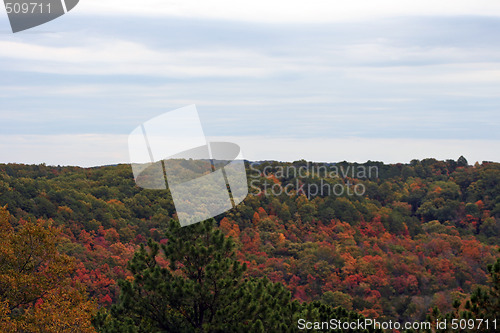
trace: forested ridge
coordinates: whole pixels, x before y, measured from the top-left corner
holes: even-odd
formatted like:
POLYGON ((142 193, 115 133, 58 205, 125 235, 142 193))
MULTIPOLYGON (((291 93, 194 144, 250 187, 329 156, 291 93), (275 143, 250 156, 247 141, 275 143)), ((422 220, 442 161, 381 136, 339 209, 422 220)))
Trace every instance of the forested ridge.
MULTIPOLYGON (((195 230, 224 237, 213 236, 213 246, 204 243, 205 248, 223 252, 233 266, 214 266, 234 272, 233 281, 238 287, 231 295, 255 294, 255 290, 263 290, 262 307, 245 308, 248 313, 259 313, 260 323, 243 323, 257 332, 274 318, 288 318, 290 324, 301 313, 314 319, 317 312, 344 317, 356 316, 386 320, 412 321, 449 316, 479 316, 498 308, 498 299, 488 300, 481 314, 474 305, 495 294, 489 291, 497 276, 493 265, 499 257, 500 215, 500 164, 489 162, 471 165, 461 158, 456 161, 414 160, 407 164, 385 164, 378 162, 355 164, 344 162, 335 164, 336 168, 377 167, 376 175, 345 172, 335 177, 309 172, 304 175, 282 173, 285 167, 333 166, 299 161, 291 163, 270 161, 248 164, 250 193, 243 203, 215 219, 215 230, 193 226, 178 229, 195 230), (363 195, 311 193, 309 184, 362 184, 363 195), (269 312, 267 292, 283 303, 281 313, 269 312), (275 195, 264 183, 283 188, 291 184, 290 191, 275 195), (231 240, 231 245, 226 245, 222 239, 231 240)), ((172 280, 177 276, 189 277, 185 262, 178 267, 170 267, 176 257, 172 251, 175 208, 168 190, 147 190, 136 187, 130 166, 125 164, 90 168, 11 164, 0 164, 0 206, 4 207, 0 232, 5 240, 0 246, 0 316, 0 328, 16 327, 18 331, 37 331, 35 323, 43 324, 44 313, 57 314, 59 306, 68 310, 64 315, 69 326, 78 319, 85 329, 112 332, 126 326, 131 331, 173 331, 156 325, 154 321, 137 321, 139 304, 130 302, 132 292, 146 287, 149 274, 172 280), (32 284, 40 283, 39 289, 23 290, 22 281, 32 284), (57 288, 43 287, 55 280, 60 281, 57 288), (79 309, 80 313, 71 313, 72 308, 79 309), (27 239, 37 240, 38 247, 27 239)), ((187 304, 177 304, 183 319, 174 314, 176 307, 170 304, 172 313, 166 314, 178 331, 190 331, 191 325, 207 331, 238 331, 233 324, 224 322, 216 311, 211 314, 211 326, 204 326, 199 321, 185 322, 187 304)), ((69 331, 66 326, 54 327, 53 331, 69 331)), ((168 285, 164 291, 178 296, 168 285)), ((175 288, 187 288, 184 281, 175 288)))

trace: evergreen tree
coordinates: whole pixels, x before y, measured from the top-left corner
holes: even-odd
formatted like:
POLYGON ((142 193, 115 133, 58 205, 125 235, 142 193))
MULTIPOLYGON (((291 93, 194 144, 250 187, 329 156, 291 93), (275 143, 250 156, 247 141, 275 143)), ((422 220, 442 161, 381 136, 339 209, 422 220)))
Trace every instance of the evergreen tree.
POLYGON ((287 332, 296 331, 299 319, 310 321, 328 321, 333 318, 351 321, 364 318, 355 312, 349 312, 340 307, 334 308, 317 302, 301 304, 297 301, 292 301, 290 292, 280 283, 273 283, 266 279, 245 279, 243 275, 246 268, 235 259, 234 244, 231 238, 226 238, 221 231, 213 228, 215 221, 209 220, 204 222, 181 228, 177 222, 171 221, 167 234, 167 243, 161 245, 151 240, 138 250, 129 264, 129 268, 134 275, 133 281, 120 281, 121 293, 119 303, 112 308, 110 312, 102 311, 94 320, 95 327, 102 332, 287 332))
POLYGON ((468 166, 468 162, 466 158, 464 156, 460 156, 457 161, 457 165, 460 167, 466 167, 468 166))

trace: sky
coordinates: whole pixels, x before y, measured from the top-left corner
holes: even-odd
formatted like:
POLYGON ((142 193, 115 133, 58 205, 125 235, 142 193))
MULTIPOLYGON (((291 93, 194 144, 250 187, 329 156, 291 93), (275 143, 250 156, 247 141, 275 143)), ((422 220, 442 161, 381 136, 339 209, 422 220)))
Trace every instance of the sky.
POLYGON ((196 103, 206 137, 214 142, 224 140, 240 144, 245 159, 256 160, 368 161, 373 160, 394 163, 426 158, 456 159, 463 154, 469 162, 500 161, 500 3, 496 0, 467 1, 389 0, 336 2, 314 1, 176 1, 83 0, 68 14, 44 25, 12 34, 5 9, 0 8, 0 163, 37 163, 90 166, 129 162, 127 142, 129 134, 142 123, 166 112, 196 103))

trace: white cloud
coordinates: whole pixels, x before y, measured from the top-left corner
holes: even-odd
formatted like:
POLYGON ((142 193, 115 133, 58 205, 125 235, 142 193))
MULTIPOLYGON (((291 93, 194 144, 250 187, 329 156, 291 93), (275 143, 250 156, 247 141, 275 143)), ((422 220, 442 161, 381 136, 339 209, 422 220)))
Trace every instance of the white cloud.
POLYGON ((11 163, 9 162, 32 164, 46 163, 52 165, 68 165, 93 166, 123 162, 128 162, 127 150, 126 149, 127 136, 110 135, 81 134, 83 135, 0 135, 0 154, 1 158, 0 163, 11 163))
POLYGON ((500 83, 500 62, 488 63, 482 63, 433 64, 418 66, 394 66, 378 67, 358 66, 349 68, 347 72, 348 77, 365 81, 373 81, 390 83, 409 84, 415 84, 424 89, 426 84, 433 88, 434 85, 451 84, 466 84, 471 85, 481 83, 500 83))
POLYGON ((110 41, 106 39, 82 41, 82 46, 50 46, 24 42, 0 41, 0 57, 15 60, 14 64, 9 62, 8 67, 21 71, 62 74, 105 75, 144 75, 178 77, 182 78, 214 76, 221 77, 235 77, 239 76, 254 77, 262 77, 278 71, 286 71, 294 67, 300 68, 297 65, 262 55, 250 50, 223 49, 213 50, 171 50, 153 49, 142 44, 126 41, 110 41))
POLYGON ((406 139, 361 138, 357 137, 337 139, 331 138, 305 138, 255 137, 235 137, 223 137, 209 138, 213 141, 225 141, 234 142, 240 145, 245 159, 254 160, 271 160, 292 161, 302 159, 313 161, 335 162, 344 160, 362 163, 368 160, 377 161, 383 161, 387 163, 404 163, 415 159, 434 158, 442 160, 449 159, 456 159, 463 154, 471 162, 487 160, 500 162, 500 155, 497 148, 500 144, 500 140, 460 140, 406 139))
POLYGON ((77 11, 84 14, 122 15, 145 16, 173 16, 195 18, 201 18, 251 21, 258 22, 309 22, 313 23, 357 20, 378 17, 418 15, 477 15, 500 16, 500 3, 496 0, 418 0, 362 0, 338 1, 312 0, 308 1, 290 0, 255 0, 251 1, 235 0, 212 0, 208 1, 190 0, 147 0, 143 1, 121 0, 88 0, 80 2, 77 11))
POLYGON ((435 47, 397 46, 383 40, 366 43, 343 44, 332 46, 327 45, 324 50, 302 50, 293 45, 284 45, 285 49, 290 48, 288 52, 277 54, 265 49, 237 48, 228 45, 216 49, 204 46, 198 49, 185 48, 181 49, 152 47, 145 44, 124 40, 112 40, 104 37, 82 39, 79 46, 46 45, 35 42, 0 40, 0 68, 19 71, 71 75, 142 75, 155 77, 186 78, 263 78, 282 75, 296 75, 303 77, 316 75, 324 79, 328 75, 366 81, 381 81, 395 83, 441 84, 446 83, 496 83, 500 81, 500 49, 493 47, 489 49, 469 47, 435 47))
MULTIPOLYGON (((172 3, 82 0, 74 13, 90 13, 106 7, 96 26, 57 33, 0 35, 0 130, 4 133, 125 133, 142 121, 161 112, 194 103, 206 111, 207 129, 211 134, 252 135, 255 145, 248 144, 249 158, 334 160, 381 159, 400 161, 431 156, 451 159, 468 152, 479 159, 493 159, 496 141, 435 141, 409 140, 406 149, 402 140, 396 139, 395 147, 383 139, 363 143, 310 139, 316 135, 409 138, 457 138, 498 139, 498 86, 500 82, 500 50, 495 33, 498 20, 478 18, 430 19, 412 19, 408 27, 406 20, 368 20, 358 28, 356 24, 281 25, 182 20, 167 24, 168 18, 150 18, 135 31, 120 17, 115 20, 113 30, 106 30, 108 14, 117 8, 127 15, 168 15, 172 3), (351 144, 366 155, 349 155, 355 151, 341 151, 341 157, 325 155, 326 148, 351 144), (273 151, 258 134, 273 135, 284 150, 273 151), (283 139, 288 135, 301 135, 302 139, 283 139), (370 142, 389 148, 376 150, 370 142)), ((108 140, 98 135, 41 137, 5 136, 19 150, 12 150, 4 144, 0 153, 9 161, 32 161, 89 165, 123 162, 125 155, 116 153, 125 141, 113 136, 108 140), (96 146, 114 143, 114 148, 101 153, 86 151, 91 142, 101 142, 96 146), (64 148, 58 140, 69 143, 64 148)), ((262 9, 262 17, 242 10, 240 18, 256 21, 272 20, 268 15, 274 11, 277 22, 310 22, 335 21, 341 18, 360 18, 364 11, 355 11, 351 2, 343 5, 285 2, 290 8, 279 12, 275 1, 265 8, 263 1, 247 4, 262 9), (301 6, 308 6, 304 12, 300 11, 301 6)), ((409 2, 400 0, 396 4, 390 1, 372 1, 363 8, 374 9, 372 17, 408 14, 416 6, 415 14, 485 14, 497 15, 497 8, 489 1, 485 8, 471 2, 409 2)), ((227 13, 238 10, 236 2, 227 3, 228 9, 199 10, 217 2, 195 4, 189 0, 180 2, 178 15, 206 18, 235 18, 227 13)), ((80 23, 92 22, 95 17, 87 16, 80 23)))
MULTIPOLYGON (((389 163, 409 162, 413 159, 433 158, 442 159, 456 159, 462 154, 471 162, 487 160, 499 162, 500 156, 497 149, 500 144, 500 140, 445 140, 411 139, 349 138, 342 139, 322 138, 306 138, 247 136, 238 136, 224 137, 220 136, 206 138, 210 141, 224 141, 237 143, 242 149, 244 159, 252 160, 273 160, 290 161, 302 159, 313 161, 333 162, 346 160, 351 162, 382 161, 389 163)), ((128 135, 107 135, 85 134, 83 135, 0 135, 0 163, 16 162, 21 163, 44 163, 52 165, 65 165, 94 166, 129 162, 127 141, 128 135)))

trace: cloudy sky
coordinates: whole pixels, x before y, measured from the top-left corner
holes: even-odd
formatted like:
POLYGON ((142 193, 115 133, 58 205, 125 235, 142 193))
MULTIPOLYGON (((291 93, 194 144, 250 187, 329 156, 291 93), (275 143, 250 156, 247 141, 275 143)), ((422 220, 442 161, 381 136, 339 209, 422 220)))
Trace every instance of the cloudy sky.
POLYGON ((462 154, 472 163, 485 160, 500 161, 500 2, 496 0, 465 1, 391 0, 341 2, 277 0, 232 1, 154 0, 82 0, 77 6, 65 16, 33 29, 12 34, 5 10, 0 8, 0 162, 36 163, 89 166, 128 162, 127 136, 135 127, 153 117, 190 104, 196 104, 207 137, 212 140, 226 140, 240 144, 246 159, 338 161, 364 161, 407 162, 415 158, 457 159, 462 154))

